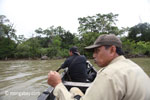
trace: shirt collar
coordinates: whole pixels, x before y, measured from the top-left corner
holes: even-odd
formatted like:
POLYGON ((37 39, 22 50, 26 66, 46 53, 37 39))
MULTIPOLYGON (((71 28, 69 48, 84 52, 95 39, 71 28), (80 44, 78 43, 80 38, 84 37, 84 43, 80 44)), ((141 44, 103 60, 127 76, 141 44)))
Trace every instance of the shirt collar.
POLYGON ((122 56, 119 56, 112 60, 109 64, 115 63, 116 62, 121 59, 125 59, 125 57, 121 55, 122 56))

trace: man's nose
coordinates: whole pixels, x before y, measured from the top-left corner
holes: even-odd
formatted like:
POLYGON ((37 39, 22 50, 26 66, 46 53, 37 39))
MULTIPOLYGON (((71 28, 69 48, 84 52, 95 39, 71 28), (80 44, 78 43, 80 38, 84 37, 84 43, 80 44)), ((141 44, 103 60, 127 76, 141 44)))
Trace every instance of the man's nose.
POLYGON ((96 56, 96 53, 93 53, 93 58, 97 57, 96 56))

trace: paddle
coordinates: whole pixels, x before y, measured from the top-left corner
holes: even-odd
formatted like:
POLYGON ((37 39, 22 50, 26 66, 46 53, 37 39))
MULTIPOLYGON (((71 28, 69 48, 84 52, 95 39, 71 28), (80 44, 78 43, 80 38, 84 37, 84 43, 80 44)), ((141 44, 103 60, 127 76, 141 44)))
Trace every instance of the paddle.
POLYGON ((58 72, 61 70, 61 67, 60 67, 55 71, 58 72))

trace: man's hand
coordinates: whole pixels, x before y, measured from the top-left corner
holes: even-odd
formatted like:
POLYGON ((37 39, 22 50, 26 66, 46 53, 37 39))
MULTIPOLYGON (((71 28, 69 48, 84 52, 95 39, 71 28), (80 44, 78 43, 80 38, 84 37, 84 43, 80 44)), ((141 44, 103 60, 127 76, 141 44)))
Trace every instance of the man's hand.
POLYGON ((48 74, 48 81, 47 81, 49 85, 53 86, 51 87, 56 87, 58 84, 62 82, 61 79, 60 74, 58 72, 54 71, 50 71, 48 74))

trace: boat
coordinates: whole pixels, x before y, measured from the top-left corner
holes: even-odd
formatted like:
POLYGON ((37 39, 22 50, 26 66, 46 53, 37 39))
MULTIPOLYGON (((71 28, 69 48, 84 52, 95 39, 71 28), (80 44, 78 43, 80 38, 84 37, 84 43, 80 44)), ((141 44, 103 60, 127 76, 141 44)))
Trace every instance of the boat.
MULTIPOLYGON (((62 81, 65 87, 69 90, 71 90, 69 89, 73 87, 77 87, 84 93, 85 93, 87 88, 89 87, 94 80, 97 74, 97 71, 92 64, 88 61, 87 62, 87 71, 88 75, 87 82, 73 82, 69 81, 69 78, 67 72, 68 69, 67 68, 65 69, 64 70, 61 75, 62 81)), ((47 87, 49 88, 47 89, 38 96, 37 100, 55 100, 55 95, 54 97, 53 92, 54 88, 50 86, 51 87, 47 87)), ((59 68, 57 71, 58 71, 61 69, 59 68)))

